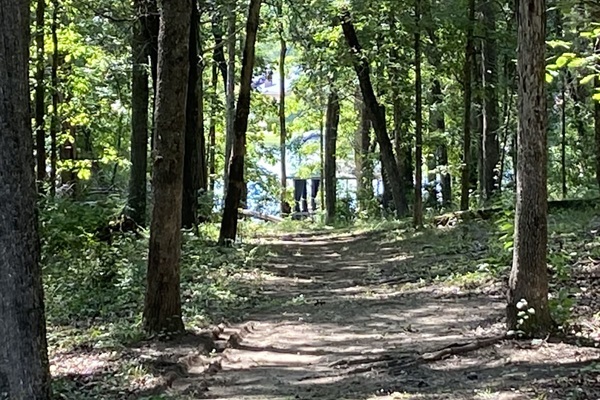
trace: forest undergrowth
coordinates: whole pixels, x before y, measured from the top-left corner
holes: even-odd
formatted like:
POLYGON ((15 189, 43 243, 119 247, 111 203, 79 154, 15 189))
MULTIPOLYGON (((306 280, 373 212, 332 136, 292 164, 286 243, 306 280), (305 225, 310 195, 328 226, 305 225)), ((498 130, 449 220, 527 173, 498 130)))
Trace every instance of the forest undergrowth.
MULTIPOLYGON (((316 325, 313 340, 324 345, 315 354, 331 352, 330 365, 349 367, 366 363, 367 369, 350 373, 356 385, 342 380, 337 387, 328 372, 309 370, 297 380, 309 382, 322 372, 329 385, 307 391, 296 386, 288 390, 299 398, 364 399, 379 397, 394 399, 490 398, 549 399, 595 399, 600 396, 599 365, 594 348, 600 343, 600 217, 595 210, 567 211, 550 215, 549 233, 549 271, 551 275, 551 307, 558 328, 557 339, 549 338, 545 341, 506 341, 464 357, 460 355, 444 359, 426 371, 460 369, 465 382, 478 381, 477 389, 465 388, 451 379, 436 386, 434 377, 420 376, 394 388, 382 377, 395 375, 387 362, 402 352, 408 336, 414 350, 423 351, 503 333, 503 309, 499 306, 504 300, 511 260, 513 214, 507 212, 490 220, 453 221, 416 232, 405 223, 381 221, 326 228, 315 222, 271 224, 241 223, 241 244, 232 248, 216 247, 217 227, 211 224, 202 225, 197 232, 185 232, 181 268, 183 316, 190 335, 188 339, 149 338, 143 333, 141 317, 144 295, 148 232, 124 233, 114 232, 109 239, 98 237, 98 228, 118 215, 121 204, 111 198, 99 202, 75 203, 68 201, 45 204, 41 214, 44 276, 49 347, 54 393, 59 399, 135 399, 241 398, 287 399, 287 392, 254 393, 257 388, 239 383, 241 392, 235 395, 218 388, 228 386, 218 379, 239 379, 224 366, 203 369, 192 380, 189 369, 177 370, 176 363, 198 349, 206 332, 221 324, 220 333, 258 319, 258 327, 248 340, 274 341, 264 348, 270 351, 284 343, 290 328, 280 321, 288 317, 316 325), (537 358, 533 353, 560 354, 573 365, 552 367, 559 379, 548 379, 536 367, 520 372, 525 391, 511 383, 513 392, 526 397, 502 397, 511 390, 492 380, 521 365, 517 360, 484 377, 483 373, 472 375, 462 364, 485 360, 508 359, 517 353, 529 352, 530 362, 539 361, 542 368, 544 357, 537 358), (358 346, 356 341, 341 342, 329 350, 321 336, 323 329, 344 332, 359 325, 355 316, 364 314, 364 329, 381 336, 381 343, 366 344, 366 349, 387 343, 389 352, 375 365, 358 357, 348 359, 344 350, 358 346), (408 314, 430 300, 435 313, 427 315, 426 326, 459 333, 441 340, 416 323, 374 325, 385 308, 408 314), (375 386, 363 384, 371 372, 380 378, 368 378, 375 386), (450 322, 443 319, 455 311, 458 319, 450 322), (188 382, 177 390, 177 378, 188 382)), ((205 365, 211 367, 222 350, 211 344, 205 365)), ((226 347, 238 348, 229 338, 226 347)), ((234 370, 253 370, 247 365, 234 370)), ((288 378, 275 371, 277 379, 288 378)), ((243 363, 245 354, 235 356, 243 363)))

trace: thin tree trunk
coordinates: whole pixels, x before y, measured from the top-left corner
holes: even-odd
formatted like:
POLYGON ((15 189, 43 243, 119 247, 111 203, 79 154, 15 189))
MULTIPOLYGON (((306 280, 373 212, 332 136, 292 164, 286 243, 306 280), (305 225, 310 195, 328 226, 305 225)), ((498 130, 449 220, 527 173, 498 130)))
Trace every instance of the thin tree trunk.
POLYGON ((567 82, 566 80, 566 76, 563 76, 563 79, 561 91, 561 98, 562 102, 561 107, 561 177, 562 197, 564 200, 567 196, 567 187, 566 164, 566 99, 566 86, 567 82))
POLYGON ((209 134, 209 163, 210 185, 210 191, 213 192, 215 187, 216 175, 215 154, 216 156, 216 132, 217 94, 216 96, 218 80, 217 65, 213 63, 211 77, 211 82, 213 93, 210 119, 209 134))
POLYGON ((189 68, 187 84, 186 119, 184 154, 182 214, 182 227, 188 229, 194 227, 198 221, 198 195, 201 184, 201 145, 199 135, 198 119, 199 113, 199 103, 197 91, 199 78, 198 73, 198 26, 199 22, 198 17, 197 0, 191 0, 191 23, 189 31, 189 52, 188 56, 189 68))
POLYGON ((132 38, 132 51, 133 55, 131 107, 131 153, 130 157, 131 165, 127 209, 127 213, 139 226, 144 226, 146 217, 147 175, 148 118, 149 114, 149 78, 147 72, 150 42, 147 27, 147 18, 144 14, 143 0, 136 0, 134 5, 137 15, 132 38))
POLYGON ((416 27, 414 35, 415 65, 415 193, 415 200, 414 207, 413 224, 418 230, 423 224, 422 189, 422 96, 421 59, 421 0, 415 0, 415 9, 416 27))
POLYGON ((37 0, 36 15, 36 30, 35 34, 36 50, 36 67, 35 78, 36 82, 35 91, 35 124, 36 146, 36 159, 37 169, 38 191, 44 193, 44 183, 47 177, 46 170, 45 127, 45 85, 44 81, 45 73, 45 55, 44 36, 45 18, 46 0, 37 0))
POLYGON ((227 62, 225 58, 224 48, 225 46, 223 39, 222 24, 222 17, 221 12, 218 7, 214 12, 213 16, 211 20, 211 25, 213 36, 215 40, 215 48, 213 52, 213 59, 216 65, 221 73, 225 90, 227 89, 227 62))
POLYGON ((510 85, 510 74, 508 70, 509 61, 509 57, 505 55, 504 68, 505 81, 504 108, 504 133, 501 146, 501 158, 499 172, 499 180, 498 187, 499 191, 502 190, 502 182, 505 170, 507 153, 510 150, 507 148, 510 131, 511 121, 512 101, 513 97, 512 92, 512 85, 510 85))
POLYGON ((0 0, 0 93, 0 216, 0 307, 0 398, 20 400, 50 400, 50 377, 47 350, 40 251, 36 205, 36 182, 34 170, 33 141, 31 126, 28 67, 30 33, 29 28, 30 2, 23 0, 0 0))
POLYGON ((51 148, 50 165, 50 193, 53 198, 56 193, 57 156, 57 137, 60 124, 58 112, 59 97, 58 76, 59 57, 57 32, 58 24, 59 0, 53 0, 53 9, 51 29, 51 33, 53 49, 51 75, 52 93, 52 113, 50 131, 51 148))
POLYGON ((370 204, 374 197, 373 190, 373 163, 371 159, 369 149, 371 145, 371 140, 370 133, 371 125, 365 105, 360 90, 358 86, 356 97, 356 108, 358 112, 359 126, 356 133, 355 142, 355 161, 357 173, 357 195, 359 203, 359 209, 362 211, 368 211, 370 208, 370 204))
POLYGON ((436 164, 439 168, 441 177, 442 201, 443 205, 447 207, 451 204, 451 178, 448 169, 448 153, 445 134, 445 118, 444 113, 441 109, 441 105, 443 101, 443 96, 441 84, 438 79, 434 79, 431 91, 431 100, 430 123, 431 127, 436 133, 435 139, 438 143, 435 156, 436 164))
POLYGON ((330 225, 335 222, 336 212, 337 192, 336 169, 336 149, 340 111, 339 97, 336 91, 333 89, 329 95, 326 114, 325 137, 325 163, 324 168, 326 211, 326 224, 330 225))
POLYGON ((242 193, 245 187, 244 180, 244 171, 246 144, 246 135, 250 106, 252 73, 255 57, 255 46, 259 22, 259 17, 262 0, 250 0, 246 32, 246 37, 242 61, 242 66, 240 86, 240 91, 237 104, 234 127, 235 137, 229 171, 228 187, 226 193, 225 206, 220 231, 219 244, 223 245, 235 241, 237 230, 237 224, 238 210, 242 193))
POLYGON ((224 182, 225 196, 229 186, 228 182, 230 165, 232 156, 232 149, 236 134, 234 125, 236 117, 235 92, 235 67, 236 45, 236 15, 235 11, 236 5, 236 0, 230 0, 231 4, 229 8, 227 48, 228 55, 227 70, 226 105, 226 125, 224 182))
POLYGON ((482 191, 485 200, 490 200, 492 196, 498 189, 499 179, 496 169, 499 161, 499 146, 498 133, 499 129, 498 106, 498 90, 496 37, 496 6, 494 1, 490 0, 485 0, 481 5, 484 21, 484 28, 483 55, 484 59, 482 63, 483 69, 482 77, 484 90, 483 101, 484 122, 483 125, 483 138, 482 142, 483 148, 483 164, 482 162, 483 186, 482 191))
POLYGON ((148 50, 150 57, 150 66, 152 81, 152 94, 151 115, 150 120, 152 125, 150 126, 151 136, 150 134, 151 142, 150 146, 151 150, 155 149, 156 136, 155 115, 157 98, 158 52, 158 48, 160 16, 158 8, 157 0, 145 0, 146 7, 146 19, 147 33, 150 43, 148 50))
POLYGON ((150 233, 146 297, 143 318, 146 331, 155 333, 164 332, 180 333, 184 330, 181 313, 180 282, 181 221, 184 145, 186 126, 186 103, 189 66, 189 47, 191 12, 191 0, 171 0, 162 4, 161 10, 158 59, 156 109, 155 113, 156 137, 153 176, 153 187, 154 203, 150 233))
MULTIPOLYGON (((600 188, 600 101, 594 101, 594 122, 595 142, 596 164, 596 179, 600 188)), ((600 39, 597 39, 595 45, 595 53, 600 55, 600 39)), ((595 81, 595 87, 596 89, 600 88, 600 78, 596 76, 595 81)), ((597 62, 597 65, 600 65, 600 62, 597 62)))
MULTIPOLYGON (((280 136, 280 151, 281 173, 281 191, 280 206, 282 216, 287 211, 286 202, 287 174, 286 169, 286 141, 287 137, 286 124, 286 113, 285 102, 286 98, 285 89, 285 60, 287 51, 287 47, 283 30, 283 22, 280 22, 279 32, 280 38, 280 55, 279 59, 280 87, 279 112, 280 136)), ((282 1, 279 5, 278 14, 281 21, 283 18, 282 1)))
POLYGON ((392 190, 394 203, 397 217, 402 218, 408 214, 408 208, 406 196, 401 180, 393 150, 392 144, 388 135, 385 119, 385 112, 382 106, 378 102, 374 92, 370 77, 370 70, 368 62, 361 53, 361 49, 356 32, 349 13, 345 12, 342 16, 342 26, 345 37, 353 56, 353 64, 359 80, 362 92, 379 145, 383 164, 392 190))
POLYGON ((547 247, 547 120, 545 82, 545 27, 546 7, 545 0, 531 0, 518 3, 517 19, 518 23, 518 72, 519 92, 518 167, 517 193, 515 217, 514 257, 509 282, 507 316, 508 330, 524 332, 527 336, 545 337, 551 330, 553 325, 548 304, 547 247), (526 320, 521 313, 528 316, 526 320))
POLYGON ((464 76, 463 80, 464 88, 464 95, 463 142, 463 157, 461 177, 461 191, 460 210, 469 210, 470 171, 469 168, 471 152, 471 77, 473 68, 474 50, 473 28, 475 15, 475 0, 469 0, 468 11, 468 22, 466 34, 466 46, 465 53, 464 76))

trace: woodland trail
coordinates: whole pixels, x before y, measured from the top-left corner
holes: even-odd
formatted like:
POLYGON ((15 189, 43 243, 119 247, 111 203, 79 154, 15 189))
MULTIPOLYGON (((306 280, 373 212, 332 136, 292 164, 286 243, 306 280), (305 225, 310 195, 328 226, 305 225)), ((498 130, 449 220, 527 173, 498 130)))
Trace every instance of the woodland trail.
POLYGON ((546 343, 536 345, 506 341, 475 351, 429 363, 413 363, 418 354, 503 333, 504 285, 491 282, 470 290, 463 285, 441 284, 435 276, 447 276, 480 256, 479 232, 465 232, 456 237, 433 232, 434 237, 414 236, 407 239, 383 233, 359 235, 322 233, 262 239, 271 254, 265 268, 271 277, 262 282, 262 291, 272 299, 272 305, 256 310, 248 317, 252 327, 240 343, 223 354, 221 371, 208 379, 208 390, 201 398, 246 400, 335 399, 567 399, 564 391, 554 384, 560 379, 572 379, 584 365, 600 356, 598 350, 546 343))

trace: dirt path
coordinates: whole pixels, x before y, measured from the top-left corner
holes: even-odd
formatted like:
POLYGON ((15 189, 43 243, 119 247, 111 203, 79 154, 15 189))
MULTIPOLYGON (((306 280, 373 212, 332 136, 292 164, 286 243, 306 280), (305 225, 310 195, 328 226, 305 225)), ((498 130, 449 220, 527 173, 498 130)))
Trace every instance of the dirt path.
POLYGON ((560 344, 503 342, 478 351, 432 363, 390 368, 383 363, 368 363, 376 359, 411 360, 418 354, 481 337, 502 333, 504 304, 503 288, 491 283, 470 292, 463 287, 436 283, 435 276, 452 273, 481 255, 476 231, 457 236, 413 237, 409 240, 384 234, 354 235, 296 235, 277 240, 268 239, 267 245, 272 254, 265 268, 270 274, 261 287, 273 300, 272 305, 255 311, 249 318, 253 327, 240 344, 224 353, 221 371, 207 381, 209 389, 201 398, 246 400, 305 399, 538 399, 585 399, 593 397, 567 397, 557 382, 577 376, 580 370, 600 354, 595 349, 583 349, 560 344), (430 242, 444 244, 436 248, 430 242))

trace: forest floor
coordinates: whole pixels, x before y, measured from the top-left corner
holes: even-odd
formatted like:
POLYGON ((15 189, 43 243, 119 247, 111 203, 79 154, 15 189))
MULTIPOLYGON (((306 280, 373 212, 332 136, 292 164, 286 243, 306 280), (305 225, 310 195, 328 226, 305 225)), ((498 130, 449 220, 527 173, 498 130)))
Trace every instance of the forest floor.
MULTIPOLYGON (((128 351, 136 357, 150 359, 163 373, 163 385, 145 392, 125 392, 102 398, 185 398, 253 400, 356 399, 524 399, 600 399, 600 317, 595 299, 600 290, 600 263, 589 257, 576 262, 581 273, 573 271, 569 284, 579 287, 579 311, 574 310, 573 339, 522 341, 499 339, 505 331, 504 319, 506 271, 500 275, 491 273, 487 262, 492 251, 488 223, 470 223, 451 228, 430 229, 420 232, 399 229, 377 231, 331 230, 283 235, 259 235, 250 241, 264 251, 265 261, 259 266, 260 276, 248 275, 246 284, 255 287, 264 299, 244 316, 243 321, 225 324, 209 338, 202 334, 168 344, 142 344, 128 351), (169 377, 168 364, 184 365, 169 377), (460 351, 463 344, 474 347, 473 351, 460 351), (210 354, 201 356, 206 341, 210 354)), ((562 242, 582 240, 580 236, 558 232, 555 236, 562 242)), ((59 362, 54 358, 54 373, 60 374, 59 362)), ((587 221, 582 231, 589 232, 591 222, 587 221)), ((91 363, 78 358, 75 363, 91 363)))

